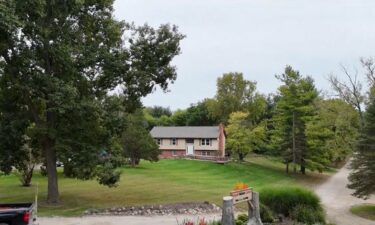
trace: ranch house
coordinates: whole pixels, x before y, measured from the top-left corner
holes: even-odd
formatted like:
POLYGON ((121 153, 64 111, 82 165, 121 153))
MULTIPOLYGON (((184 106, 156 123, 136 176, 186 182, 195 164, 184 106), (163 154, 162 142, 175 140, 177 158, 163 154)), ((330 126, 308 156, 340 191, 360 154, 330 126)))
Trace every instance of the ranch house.
POLYGON ((162 152, 160 157, 165 158, 173 157, 190 156, 208 156, 225 157, 225 133, 223 124, 218 126, 180 126, 166 127, 156 126, 151 130, 151 134, 159 146, 159 147, 162 152))

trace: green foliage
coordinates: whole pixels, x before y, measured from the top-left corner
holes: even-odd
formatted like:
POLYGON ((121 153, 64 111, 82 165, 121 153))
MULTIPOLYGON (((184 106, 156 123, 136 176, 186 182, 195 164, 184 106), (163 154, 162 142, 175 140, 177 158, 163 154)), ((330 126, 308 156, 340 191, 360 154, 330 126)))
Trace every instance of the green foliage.
POLYGON ((281 188, 265 188, 260 191, 260 202, 267 206, 274 212, 278 214, 282 214, 286 216, 289 216, 290 211, 296 207, 302 205, 310 208, 317 211, 322 209, 319 198, 313 192, 299 188, 294 188, 285 187, 281 188))
POLYGON ((248 215, 246 214, 239 214, 237 217, 236 221, 242 222, 242 224, 246 224, 246 223, 248 220, 248 215))
POLYGON ((348 187, 355 190, 354 195, 361 198, 368 198, 370 195, 375 193, 375 179, 369 179, 375 177, 375 116, 375 97, 370 104, 367 109, 365 117, 365 123, 363 128, 361 131, 357 146, 351 164, 353 170, 349 177, 350 185, 349 183, 348 187))
POLYGON ((210 104, 209 102, 213 100, 211 99, 206 99, 202 101, 195 104, 192 104, 186 111, 186 125, 191 126, 211 126, 219 124, 219 121, 215 117, 210 114, 209 107, 208 105, 210 104))
POLYGON ((227 142, 227 148, 230 149, 232 154, 237 155, 240 161, 244 161, 243 160, 248 153, 252 150, 251 147, 250 131, 249 130, 246 123, 247 123, 246 119, 249 115, 247 113, 239 112, 233 112, 230 117, 228 127, 227 125, 226 131, 228 135, 227 142))
POLYGON ((116 187, 120 179, 120 171, 115 170, 116 167, 113 165, 109 163, 107 163, 102 166, 100 166, 97 170, 98 176, 97 174, 97 179, 100 184, 110 187, 116 187))
POLYGON ((130 159, 132 166, 137 165, 141 159, 152 161, 158 161, 158 157, 161 153, 158 146, 155 141, 151 136, 149 132, 146 127, 144 120, 143 114, 140 110, 134 114, 128 116, 127 122, 127 126, 123 133, 121 137, 121 142, 124 156, 130 159))
POLYGON ((264 97, 256 92, 256 82, 245 80, 242 73, 228 73, 217 79, 217 92, 214 100, 207 103, 208 108, 213 119, 217 117, 220 122, 227 123, 229 119, 231 113, 239 111, 247 112, 251 113, 252 118, 257 119, 264 111, 266 106, 264 97))
POLYGON ((325 218, 323 210, 319 209, 315 209, 305 205, 298 205, 292 209, 290 213, 291 220, 292 219, 296 221, 301 222, 307 225, 311 225, 318 224, 322 225, 326 224, 325 222, 325 218))
POLYGON ((127 111, 133 111, 140 106, 140 99, 153 91, 156 86, 160 86, 162 90, 167 90, 169 84, 176 79, 176 68, 170 63, 180 52, 179 42, 184 38, 175 26, 163 25, 156 29, 146 25, 138 27, 113 18, 113 0, 75 1, 36 1, 12 0, 0 5, 0 102, 1 117, 10 123, 2 123, 0 130, 5 132, 5 139, 0 146, 1 155, 10 155, 6 158, 0 157, 0 169, 8 173, 16 158, 20 157, 20 139, 27 127, 35 126, 33 141, 37 142, 39 151, 44 153, 50 184, 48 202, 58 203, 57 175, 55 166, 56 156, 66 163, 70 159, 72 166, 77 167, 73 175, 82 179, 94 178, 98 163, 98 156, 104 148, 110 155, 113 141, 107 139, 117 128, 106 129, 112 125, 104 119, 101 104, 106 95, 120 86, 127 111), (14 146, 7 145, 12 139, 14 146))
POLYGON ((169 117, 173 114, 172 113, 170 109, 171 108, 167 108, 160 106, 152 106, 154 107, 149 107, 145 108, 145 111, 151 115, 151 116, 155 118, 159 118, 164 115, 165 116, 169 117))
POLYGON ((279 96, 275 108, 273 120, 275 129, 272 140, 275 142, 274 146, 279 146, 280 155, 284 156, 287 167, 292 162, 294 166, 299 165, 301 173, 305 173, 305 168, 310 166, 312 162, 316 162, 308 151, 310 150, 307 141, 306 126, 309 121, 313 120, 316 113, 315 111, 314 102, 318 96, 318 93, 314 85, 312 78, 308 77, 305 78, 300 75, 298 71, 294 70, 290 66, 286 66, 284 74, 276 77, 284 84, 278 88, 279 96), (310 163, 307 163, 308 159, 310 163))
POLYGON ((324 100, 320 99, 315 102, 317 107, 317 114, 315 118, 307 124, 306 130, 309 149, 310 149, 308 158, 312 158, 312 160, 307 161, 311 170, 315 169, 321 172, 323 168, 331 164, 335 165, 346 159, 347 155, 351 153, 355 146, 356 139, 358 136, 359 122, 359 118, 358 114, 352 106, 339 99, 324 100))
POLYGON ((272 210, 267 206, 265 204, 261 203, 260 204, 260 215, 262 222, 267 223, 273 223, 275 219, 274 218, 272 210))

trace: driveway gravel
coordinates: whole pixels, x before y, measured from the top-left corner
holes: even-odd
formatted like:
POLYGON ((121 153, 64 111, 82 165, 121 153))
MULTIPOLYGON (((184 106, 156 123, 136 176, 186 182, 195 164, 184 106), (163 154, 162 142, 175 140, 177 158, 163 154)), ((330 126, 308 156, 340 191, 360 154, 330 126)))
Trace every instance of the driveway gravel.
POLYGON ((207 220, 220 220, 222 216, 214 214, 206 215, 197 216, 187 215, 165 216, 103 216, 90 216, 70 218, 58 217, 46 217, 38 219, 40 225, 101 225, 177 225, 178 220, 181 224, 184 219, 190 218, 195 221, 199 218, 204 218, 207 220))

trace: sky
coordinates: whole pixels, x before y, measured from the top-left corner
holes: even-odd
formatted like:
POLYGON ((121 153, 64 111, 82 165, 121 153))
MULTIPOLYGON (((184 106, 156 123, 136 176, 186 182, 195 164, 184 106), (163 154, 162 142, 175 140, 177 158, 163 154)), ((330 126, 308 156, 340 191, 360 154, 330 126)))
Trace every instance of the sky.
POLYGON ((360 67, 359 61, 360 57, 375 57, 375 0, 369 0, 116 0, 114 6, 116 19, 132 22, 138 25, 148 24, 154 27, 167 23, 175 24, 186 37, 181 43, 182 53, 173 60, 172 64, 177 67, 177 80, 171 84, 167 93, 157 90, 143 99, 143 105, 148 106, 158 105, 168 107, 173 110, 187 108, 192 104, 204 99, 214 97, 216 90, 216 81, 223 73, 232 72, 242 72, 245 78, 257 82, 258 91, 265 94, 276 92, 280 82, 275 78, 275 74, 282 74, 286 65, 290 65, 304 75, 312 76, 318 89, 330 92, 330 87, 327 78, 329 74, 343 75, 340 69, 341 64, 351 69, 360 67))

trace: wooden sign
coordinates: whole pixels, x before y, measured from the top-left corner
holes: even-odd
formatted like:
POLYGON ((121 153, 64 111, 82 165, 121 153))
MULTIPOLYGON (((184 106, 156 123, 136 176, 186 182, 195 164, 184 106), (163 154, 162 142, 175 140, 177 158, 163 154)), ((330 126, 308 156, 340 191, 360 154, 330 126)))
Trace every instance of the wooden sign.
POLYGON ((246 188, 246 189, 231 191, 229 195, 233 197, 233 202, 234 204, 238 203, 252 200, 252 190, 250 188, 246 188))

